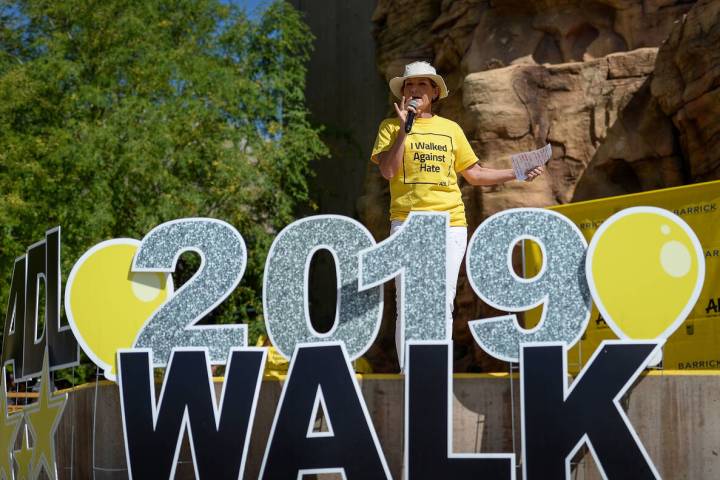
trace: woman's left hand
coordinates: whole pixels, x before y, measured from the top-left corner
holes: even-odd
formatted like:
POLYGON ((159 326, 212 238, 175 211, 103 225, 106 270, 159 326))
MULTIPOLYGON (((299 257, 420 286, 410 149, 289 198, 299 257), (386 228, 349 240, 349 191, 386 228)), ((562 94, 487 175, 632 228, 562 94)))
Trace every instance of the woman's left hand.
POLYGON ((544 169, 542 166, 538 166, 526 172, 526 177, 525 181, 527 182, 531 182, 532 181, 536 178, 544 173, 544 169))

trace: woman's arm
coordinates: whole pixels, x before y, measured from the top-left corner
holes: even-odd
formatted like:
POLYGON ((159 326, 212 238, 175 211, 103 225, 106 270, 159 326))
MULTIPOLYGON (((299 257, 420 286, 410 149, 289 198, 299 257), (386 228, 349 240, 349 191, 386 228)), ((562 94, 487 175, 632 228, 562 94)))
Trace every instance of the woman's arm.
POLYGON ((396 174, 399 169, 403 159, 405 140, 407 136, 404 129, 404 125, 401 124, 401 127, 393 144, 390 149, 383 152, 378 153, 376 157, 380 171, 383 177, 388 180, 392 179, 396 174))
MULTIPOLYGON (((472 185, 481 186, 498 185, 516 179, 515 175, 512 169, 492 169, 483 167, 476 163, 461 172, 462 176, 472 185)), ((533 180, 544 172, 543 167, 537 167, 526 172, 528 182, 533 180)))
POLYGON ((393 104, 400 121, 398 133, 393 144, 390 149, 376 155, 376 159, 383 177, 388 180, 392 179, 397 173, 403 160, 405 142, 407 135, 405 132, 405 127, 408 111, 414 111, 418 115, 425 111, 430 103, 427 95, 423 95, 422 99, 416 99, 416 107, 405 104, 405 97, 401 98, 400 105, 396 103, 393 104))

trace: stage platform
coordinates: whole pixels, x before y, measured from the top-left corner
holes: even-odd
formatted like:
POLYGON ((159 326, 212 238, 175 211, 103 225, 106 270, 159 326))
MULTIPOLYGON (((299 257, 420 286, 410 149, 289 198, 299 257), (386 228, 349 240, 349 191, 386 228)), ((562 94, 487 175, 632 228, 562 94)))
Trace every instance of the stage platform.
MULTIPOLYGON (((651 371, 642 376, 622 402, 630 419, 663 479, 720 479, 720 371, 651 371)), ((127 475, 118 386, 110 381, 82 386, 69 391, 69 399, 57 435, 58 474, 60 478, 126 479, 127 475)), ((455 452, 517 452, 520 467, 520 401, 518 380, 506 374, 455 374, 454 379, 453 424, 455 452)), ((403 378, 398 375, 371 375, 358 376, 365 400, 394 479, 402 479, 403 435, 403 378)), ((266 378, 262 384, 244 478, 253 479, 257 477, 282 385, 282 379, 266 378)), ((577 464, 573 478, 580 480, 593 480, 601 478, 588 453, 577 464)), ((188 446, 185 442, 176 474, 177 479, 195 478, 188 446)), ((215 386, 219 396, 222 379, 216 379, 215 386)), ((519 470, 517 479, 523 478, 519 470)))

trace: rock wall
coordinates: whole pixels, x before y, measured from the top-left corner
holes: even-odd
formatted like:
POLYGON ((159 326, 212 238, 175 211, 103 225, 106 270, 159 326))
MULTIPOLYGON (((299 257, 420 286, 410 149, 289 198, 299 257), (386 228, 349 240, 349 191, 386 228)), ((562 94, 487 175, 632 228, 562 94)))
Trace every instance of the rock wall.
POLYGON ((651 86, 652 95, 656 98, 663 112, 670 117, 677 131, 683 158, 687 161, 689 180, 700 181, 717 179, 720 171, 720 48, 720 1, 702 0, 678 24, 660 50, 651 86))
MULTIPOLYGON (((554 148, 547 175, 530 184, 510 183, 502 186, 477 188, 461 185, 471 231, 487 216, 510 207, 551 205, 720 178, 720 52, 720 1, 638 0, 416 0, 379 0, 374 15, 377 66, 387 79, 400 74, 405 63, 416 60, 430 60, 445 78, 452 94, 438 105, 438 113, 460 122, 481 162, 490 167, 508 167, 510 154, 551 143, 554 148)), ((466 321, 494 314, 475 295, 461 271, 455 314, 456 371, 507 369, 486 357, 470 338, 466 321)), ((379 239, 387 236, 388 187, 373 165, 369 165, 363 195, 357 204, 361 218, 379 239)), ((394 305, 386 310, 387 323, 393 323, 394 305)))

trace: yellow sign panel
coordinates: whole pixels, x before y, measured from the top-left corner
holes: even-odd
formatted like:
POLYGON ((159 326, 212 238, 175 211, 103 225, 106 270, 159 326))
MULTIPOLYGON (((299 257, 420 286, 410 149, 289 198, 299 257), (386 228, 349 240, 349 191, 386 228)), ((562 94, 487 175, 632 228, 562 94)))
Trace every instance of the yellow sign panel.
MULTIPOLYGON (((681 218, 690 226, 699 239, 705 262, 705 280, 697 301, 684 322, 667 341, 663 353, 663 367, 667 369, 720 369, 720 228, 720 181, 712 182, 558 206, 549 208, 566 216, 576 224, 589 242, 605 220, 621 210, 641 206, 659 207, 668 210, 681 218)), ((613 239, 627 244, 622 265, 607 263, 604 268, 622 267, 626 276, 613 278, 623 288, 632 289, 635 284, 642 282, 642 275, 649 274, 642 265, 645 253, 662 247, 659 243, 665 235, 658 229, 659 235, 634 235, 630 232, 621 232, 620 237, 613 239)), ((571 369, 577 371, 584 365, 602 340, 616 338, 594 304, 590 323, 581 341, 570 351, 568 364, 571 369)), ((673 309, 667 303, 671 297, 681 298, 680 292, 670 294, 657 291, 625 298, 632 303, 637 314, 646 320, 636 325, 640 337, 645 336, 645 330, 653 329, 648 318, 673 309)), ((524 241, 525 277, 531 277, 538 272, 542 262, 542 255, 538 246, 530 241, 524 241)), ((542 306, 525 313, 525 327, 530 328, 538 323, 542 306)), ((680 245, 671 242, 671 246, 666 248, 668 255, 676 248, 675 260, 681 258, 680 245)), ((691 285, 680 282, 674 287, 669 284, 668 288, 688 289, 691 285)), ((619 313, 625 308, 621 297, 615 305, 619 313)), ((667 267, 680 268, 679 262, 667 267)), ((684 240, 679 236, 677 240, 681 245, 684 240)), ((679 232, 667 232, 671 235, 679 232)))

